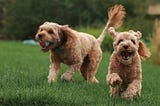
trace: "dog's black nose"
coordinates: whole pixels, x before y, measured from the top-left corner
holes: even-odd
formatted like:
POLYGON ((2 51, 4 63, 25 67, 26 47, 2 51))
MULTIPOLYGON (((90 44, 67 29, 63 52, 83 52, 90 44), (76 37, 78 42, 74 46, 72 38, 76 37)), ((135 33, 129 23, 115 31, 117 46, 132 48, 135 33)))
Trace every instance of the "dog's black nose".
POLYGON ((126 49, 129 47, 126 45, 123 46, 125 50, 126 49))
POLYGON ((42 39, 42 35, 40 34, 38 35, 39 39, 42 39))

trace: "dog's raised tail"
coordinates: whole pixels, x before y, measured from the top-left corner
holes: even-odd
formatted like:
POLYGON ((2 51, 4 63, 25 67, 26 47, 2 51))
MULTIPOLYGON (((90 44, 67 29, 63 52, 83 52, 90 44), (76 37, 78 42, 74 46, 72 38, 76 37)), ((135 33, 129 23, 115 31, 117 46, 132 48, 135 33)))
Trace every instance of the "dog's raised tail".
POLYGON ((101 44, 105 37, 107 32, 108 32, 108 28, 111 27, 117 28, 121 26, 126 13, 125 10, 125 8, 121 5, 116 5, 112 7, 111 7, 108 12, 108 20, 106 25, 101 34, 98 38, 97 41, 98 39, 99 44, 101 44))

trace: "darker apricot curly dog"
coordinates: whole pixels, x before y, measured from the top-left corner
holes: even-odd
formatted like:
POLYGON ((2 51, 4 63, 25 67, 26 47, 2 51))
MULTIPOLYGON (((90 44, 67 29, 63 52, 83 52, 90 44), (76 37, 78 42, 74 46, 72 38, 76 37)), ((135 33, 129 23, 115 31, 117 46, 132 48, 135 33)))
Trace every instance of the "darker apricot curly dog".
POLYGON ((132 30, 131 30, 127 32, 115 32, 115 29, 111 27, 110 29, 109 27, 109 32, 110 32, 114 40, 113 46, 114 48, 114 50, 111 56, 110 61, 108 73, 107 78, 107 82, 110 86, 110 92, 112 97, 121 96, 122 98, 131 99, 135 98, 139 96, 140 96, 141 92, 142 72, 141 63, 141 58, 146 58, 150 56, 150 52, 149 51, 144 44, 140 39, 141 38, 141 34, 139 31, 135 32, 132 30))

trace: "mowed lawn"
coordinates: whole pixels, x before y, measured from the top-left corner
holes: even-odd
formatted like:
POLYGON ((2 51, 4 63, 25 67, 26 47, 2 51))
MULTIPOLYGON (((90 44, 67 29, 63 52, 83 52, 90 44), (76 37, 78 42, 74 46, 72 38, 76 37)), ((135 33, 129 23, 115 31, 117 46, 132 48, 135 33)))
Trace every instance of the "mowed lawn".
POLYGON ((56 83, 48 84, 47 79, 49 67, 49 53, 45 53, 41 52, 39 46, 31 45, 24 45, 20 42, 0 41, 0 106, 6 105, 7 106, 21 106, 25 105, 32 106, 30 105, 39 106, 83 106, 87 105, 92 106, 133 106, 160 106, 160 66, 154 65, 147 61, 143 63, 143 71, 142 96, 138 99, 132 101, 128 101, 118 98, 115 99, 110 97, 109 92, 109 88, 106 82, 106 77, 110 55, 106 53, 103 53, 103 58, 97 73, 96 76, 100 83, 98 84, 93 84, 85 82, 78 71, 75 73, 74 77, 75 81, 70 83, 61 81, 60 76, 64 73, 68 66, 62 64, 61 66, 62 68, 59 74, 58 80, 56 83))

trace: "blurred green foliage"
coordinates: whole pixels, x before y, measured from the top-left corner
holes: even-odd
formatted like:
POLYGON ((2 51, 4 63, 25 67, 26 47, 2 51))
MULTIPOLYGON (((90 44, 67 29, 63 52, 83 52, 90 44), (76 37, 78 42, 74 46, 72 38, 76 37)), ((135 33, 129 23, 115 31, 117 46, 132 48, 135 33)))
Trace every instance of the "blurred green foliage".
POLYGON ((159 64, 160 66, 160 20, 156 19, 158 20, 155 20, 154 27, 154 31, 152 35, 153 37, 151 39, 151 43, 150 48, 151 54, 152 54, 150 59, 152 63, 157 64, 159 64))
MULTIPOLYGON (((107 12, 108 8, 116 4, 123 4, 127 12, 123 27, 124 30, 135 29, 135 30, 139 30, 146 36, 143 36, 145 40, 149 39, 149 35, 150 36, 152 32, 152 28, 153 24, 152 20, 147 18, 146 15, 146 5, 145 1, 133 0, 135 1, 127 0, 113 0, 60 0, 8 0, 4 1, 3 10, 3 19, 1 20, 3 24, 3 28, 0 29, 1 34, 0 35, 0 39, 25 40, 23 39, 33 39, 36 32, 38 28, 38 26, 46 21, 50 21, 55 22, 61 24, 67 24, 72 27, 74 28, 81 27, 81 26, 86 28, 87 26, 91 27, 96 30, 101 30, 97 34, 94 30, 90 30, 96 33, 92 33, 97 37, 102 30, 102 26, 104 26, 107 20, 107 12)), ((102 47, 105 48, 111 48, 111 44, 109 43, 113 40, 109 37, 104 40, 108 40, 103 43, 102 47)), ((87 32, 87 29, 84 29, 83 32, 87 32)))

